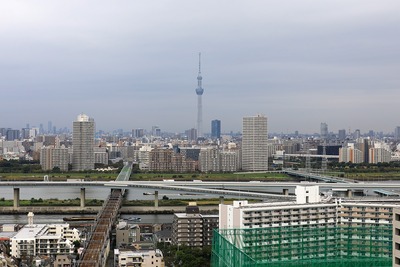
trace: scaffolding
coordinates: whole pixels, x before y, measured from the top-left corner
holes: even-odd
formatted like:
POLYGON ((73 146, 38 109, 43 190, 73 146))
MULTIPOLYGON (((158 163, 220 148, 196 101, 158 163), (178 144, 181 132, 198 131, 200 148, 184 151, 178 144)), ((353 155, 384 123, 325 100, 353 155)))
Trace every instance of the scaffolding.
POLYGON ((213 239, 212 258, 211 263, 213 267, 254 266, 259 267, 263 266, 274 267, 299 266, 322 267, 353 267, 376 266, 392 266, 392 225, 338 226, 326 226, 306 225, 304 226, 292 226, 251 229, 223 229, 215 230, 213 239))

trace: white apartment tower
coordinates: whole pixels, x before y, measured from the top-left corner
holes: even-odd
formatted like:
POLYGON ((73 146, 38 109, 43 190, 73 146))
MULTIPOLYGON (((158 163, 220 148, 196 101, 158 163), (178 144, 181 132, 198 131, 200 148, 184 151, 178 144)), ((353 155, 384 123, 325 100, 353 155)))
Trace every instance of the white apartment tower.
POLYGON ((246 171, 268 171, 268 146, 267 117, 260 115, 256 115, 258 116, 246 117, 243 118, 243 124, 242 147, 242 169, 246 171))
POLYGON ((72 165, 72 169, 75 171, 90 170, 94 169, 94 151, 95 123, 93 119, 84 114, 79 114, 77 120, 73 122, 73 146, 72 165))

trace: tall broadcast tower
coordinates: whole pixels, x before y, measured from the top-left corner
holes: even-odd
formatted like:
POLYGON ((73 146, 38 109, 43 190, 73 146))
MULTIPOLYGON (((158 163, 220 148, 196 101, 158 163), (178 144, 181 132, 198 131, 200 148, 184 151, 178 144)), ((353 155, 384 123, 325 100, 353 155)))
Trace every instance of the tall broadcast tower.
POLYGON ((198 86, 195 91, 198 97, 198 105, 197 124, 197 136, 199 137, 203 137, 202 124, 202 97, 204 90, 202 87, 201 65, 201 53, 199 53, 199 70, 197 78, 198 82, 198 86))

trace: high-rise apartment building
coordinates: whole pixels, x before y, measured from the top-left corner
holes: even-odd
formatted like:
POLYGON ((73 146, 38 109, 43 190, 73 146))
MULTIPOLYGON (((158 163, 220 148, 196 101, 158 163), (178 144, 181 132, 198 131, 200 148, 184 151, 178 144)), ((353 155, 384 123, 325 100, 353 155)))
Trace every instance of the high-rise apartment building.
POLYGON ((369 151, 369 163, 376 164, 382 162, 390 162, 391 160, 391 151, 387 149, 383 148, 370 148, 369 151))
POLYGON ((187 140, 189 141, 193 141, 197 140, 198 135, 197 134, 197 130, 194 128, 190 129, 185 131, 185 135, 187 136, 187 140))
POLYGON ((264 171, 268 170, 268 142, 267 121, 267 117, 260 115, 250 117, 244 117, 243 120, 242 150, 242 169, 246 171, 264 171))
POLYGON ((48 132, 46 133, 51 134, 53 133, 53 128, 52 121, 48 121, 48 132))
POLYGON ((94 154, 94 147, 95 127, 95 123, 93 119, 88 116, 84 114, 79 114, 77 120, 73 122, 73 146, 72 165, 72 169, 75 171, 90 170, 94 169, 94 161, 95 163, 94 154))
POLYGON ((30 128, 22 128, 21 131, 21 137, 23 140, 31 138, 30 137, 30 128))
POLYGON ((219 139, 221 136, 221 121, 219 120, 212 120, 211 123, 211 138, 214 139, 219 139))
POLYGON ((161 136, 161 128, 160 130, 159 126, 152 126, 152 136, 161 136))
POLYGON ((137 129, 133 129, 132 132, 132 137, 136 138, 140 138, 144 136, 144 129, 139 128, 137 129))
POLYGON ((394 139, 396 140, 400 140, 400 126, 397 126, 394 131, 394 139))
POLYGON ((338 131, 338 139, 341 140, 345 140, 346 138, 346 130, 344 129, 342 129, 338 131))
POLYGON ((6 133, 6 140, 9 141, 19 140, 20 136, 20 130, 16 130, 8 129, 6 133))
POLYGON ((358 129, 356 129, 353 135, 353 139, 357 139, 361 137, 361 131, 358 129))
POLYGON ((363 162, 363 155, 362 151, 354 147, 354 144, 349 144, 348 147, 343 147, 339 149, 339 162, 349 162, 357 164, 363 162))
POLYGON ((328 137, 328 127, 327 123, 321 123, 320 130, 321 138, 323 139, 327 139, 328 137))

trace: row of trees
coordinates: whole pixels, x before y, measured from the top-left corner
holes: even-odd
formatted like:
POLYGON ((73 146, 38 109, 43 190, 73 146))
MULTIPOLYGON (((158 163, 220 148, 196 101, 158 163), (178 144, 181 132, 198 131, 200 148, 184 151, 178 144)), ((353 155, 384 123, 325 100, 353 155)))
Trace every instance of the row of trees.
MULTIPOLYGON (((60 173, 62 172, 59 167, 55 167, 50 171, 43 171, 39 161, 16 160, 2 160, 0 163, 0 173, 41 173, 45 172, 50 173, 60 173)), ((116 173, 120 172, 123 167, 123 160, 115 163, 109 162, 109 165, 96 164, 95 168, 101 168, 108 167, 117 168, 116 173)), ((69 164, 69 170, 72 170, 72 166, 73 165, 69 164)), ((86 173, 89 171, 84 171, 81 173, 86 173)))
POLYGON ((329 167, 330 169, 344 172, 387 172, 400 171, 400 162, 398 161, 394 161, 390 162, 383 162, 375 164, 365 163, 360 163, 356 164, 351 162, 343 163, 345 162, 331 162, 329 163, 329 167))
POLYGON ((12 160, 6 161, 8 160, 2 160, 4 161, 0 161, 0 173, 37 173, 42 172, 41 166, 39 162, 37 161, 17 160, 12 160))
MULTIPOLYGON (((361 163, 357 164, 349 162, 347 163, 335 161, 328 161, 328 168, 336 171, 349 172, 374 172, 378 171, 381 172, 400 171, 400 162, 396 161, 373 164, 365 163, 361 163)), ((10 160, 8 161, 4 160, 0 162, 0 173, 43 173, 41 166, 39 161, 15 160, 10 160)), ((116 173, 120 172, 123 167, 123 160, 115 163, 109 162, 109 165, 96 164, 95 168, 103 168, 108 167, 117 168, 116 173)), ((305 164, 305 160, 299 160, 286 163, 286 165, 291 164, 295 168, 303 168, 305 164)), ((314 160, 311 162, 312 168, 320 168, 321 160, 314 160)), ((55 167, 50 171, 45 171, 48 173, 60 173, 62 172, 59 167, 55 167)), ((133 167, 132 173, 141 173, 139 167, 136 163, 133 167)), ((181 178, 182 175, 177 174, 174 178, 181 178)), ((197 174, 195 173, 191 178, 196 178, 197 174)), ((69 170, 71 170, 73 166, 69 165, 69 170)), ((88 173, 88 171, 82 171, 82 173, 88 173)))

